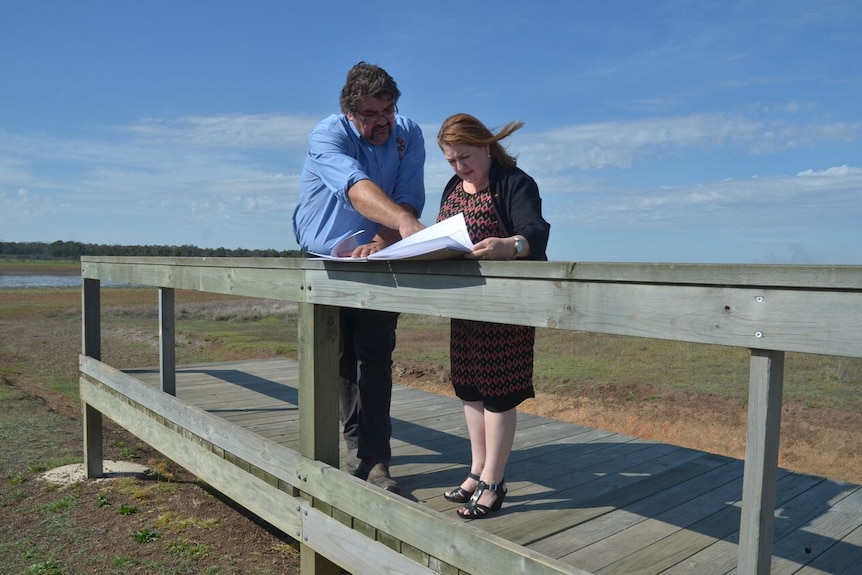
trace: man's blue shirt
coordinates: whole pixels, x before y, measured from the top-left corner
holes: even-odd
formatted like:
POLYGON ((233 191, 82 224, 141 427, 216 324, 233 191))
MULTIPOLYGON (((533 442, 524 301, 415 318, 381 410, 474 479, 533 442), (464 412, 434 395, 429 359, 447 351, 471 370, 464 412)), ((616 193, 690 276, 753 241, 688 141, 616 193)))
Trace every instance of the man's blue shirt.
POLYGON ((370 242, 379 228, 378 224, 366 218, 353 208, 347 194, 351 186, 363 179, 369 179, 384 191, 395 203, 410 205, 421 215, 425 200, 424 179, 425 146, 421 130, 415 122, 403 116, 396 116, 393 130, 386 142, 379 145, 373 145, 360 136, 352 122, 343 113, 326 117, 311 132, 308 142, 308 151, 301 174, 299 201, 293 216, 293 230, 300 248, 309 251, 328 254, 335 245, 356 232, 363 231, 357 238, 359 244, 370 242))

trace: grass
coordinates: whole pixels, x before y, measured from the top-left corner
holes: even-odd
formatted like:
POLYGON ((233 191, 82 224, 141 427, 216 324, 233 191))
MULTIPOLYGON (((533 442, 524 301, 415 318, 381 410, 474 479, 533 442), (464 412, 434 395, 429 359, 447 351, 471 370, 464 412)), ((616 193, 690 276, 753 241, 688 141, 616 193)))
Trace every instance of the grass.
POLYGON ((80 274, 81 265, 78 260, 56 260, 14 259, 0 258, 0 266, 5 272, 23 275, 55 275, 80 274))

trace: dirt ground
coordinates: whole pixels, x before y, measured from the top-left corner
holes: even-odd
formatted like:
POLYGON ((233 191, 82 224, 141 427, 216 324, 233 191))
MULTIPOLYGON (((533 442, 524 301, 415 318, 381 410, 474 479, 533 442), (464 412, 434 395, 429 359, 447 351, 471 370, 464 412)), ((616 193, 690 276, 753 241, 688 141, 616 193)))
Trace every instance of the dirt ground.
MULTIPOLYGON (((105 459, 132 459, 154 470, 144 479, 120 479, 109 482, 84 482, 61 488, 36 480, 43 462, 69 463, 81 457, 81 420, 78 402, 51 390, 50 382, 26 380, 14 367, 23 361, 49 363, 65 376, 76 373, 80 339, 78 318, 61 318, 46 325, 13 325, 0 320, 0 368, 0 398, 0 493, 0 572, 55 573, 299 573, 296 543, 253 518, 122 429, 109 427, 105 448, 105 459), (119 509, 136 507, 139 512, 123 516, 119 509)), ((644 386, 619 385, 601 388, 574 396, 542 395, 523 404, 522 411, 547 417, 740 458, 744 456, 746 417, 745 404, 728 400, 661 391, 644 386)), ((784 406, 780 465, 791 470, 862 483, 862 414, 788 404, 784 406)), ((398 361, 394 369, 395 383, 452 395, 446 375, 438 366, 398 361)), ((123 356, 129 365, 150 365, 152 357, 130 358, 126 349, 123 356)), ((114 350, 107 346, 102 355, 108 361, 114 350)))
MULTIPOLYGON (((79 317, 49 317, 39 321, 22 322, 0 316, 0 522, 0 573, 36 575, 127 574, 169 573, 175 575, 268 575, 275 573, 294 575, 299 574, 299 552, 297 542, 251 515, 124 430, 105 420, 104 459, 137 463, 150 471, 142 477, 117 477, 107 481, 83 481, 68 485, 43 481, 44 472, 82 460, 82 424, 80 403, 55 390, 54 380, 77 381, 77 357, 81 350, 79 317), (35 379, 27 374, 35 371, 46 375, 35 379)), ((103 358, 122 356, 133 365, 152 365, 153 353, 138 344, 116 349, 111 342, 104 342, 103 358)), ((123 339, 134 344, 133 337, 123 339)))

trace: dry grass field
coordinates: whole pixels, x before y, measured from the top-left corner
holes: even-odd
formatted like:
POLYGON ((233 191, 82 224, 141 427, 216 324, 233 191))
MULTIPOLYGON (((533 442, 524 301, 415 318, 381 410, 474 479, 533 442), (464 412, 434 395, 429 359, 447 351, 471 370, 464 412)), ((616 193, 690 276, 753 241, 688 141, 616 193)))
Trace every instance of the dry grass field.
MULTIPOLYGON (((155 471, 149 478, 80 483, 63 489, 36 480, 41 471, 81 460, 80 406, 77 397, 77 358, 80 348, 80 293, 74 288, 0 290, 0 505, 4 520, 0 529, 0 573, 50 574, 55 573, 297 573, 298 558, 293 541, 257 522, 125 431, 109 427, 105 449, 106 458, 141 462, 155 471)), ((536 398, 525 403, 522 409, 539 415, 741 458, 744 454, 748 368, 748 351, 648 340, 538 330, 536 350, 536 398)), ((862 360, 787 354, 780 465, 792 470, 862 483, 862 393, 862 360)), ((184 363, 296 355, 295 308, 284 303, 187 292, 177 292, 177 362, 184 363)), ((103 360, 120 368, 158 365, 157 303, 155 289, 106 288, 102 296, 103 360)), ((445 319, 405 316, 400 323, 394 369, 396 382, 448 395, 448 323, 445 319)))

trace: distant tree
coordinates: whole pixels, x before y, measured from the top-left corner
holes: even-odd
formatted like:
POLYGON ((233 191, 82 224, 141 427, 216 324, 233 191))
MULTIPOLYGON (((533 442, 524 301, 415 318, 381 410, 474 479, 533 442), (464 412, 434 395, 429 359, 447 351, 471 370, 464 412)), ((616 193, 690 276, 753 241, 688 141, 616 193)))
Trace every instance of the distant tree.
POLYGON ((34 242, 8 242, 0 241, 0 256, 11 259, 48 259, 75 260, 83 256, 140 256, 187 257, 271 257, 296 258, 302 256, 299 250, 252 249, 240 248, 235 249, 219 248, 201 248, 191 245, 172 246, 156 245, 124 245, 88 244, 74 241, 34 242))

